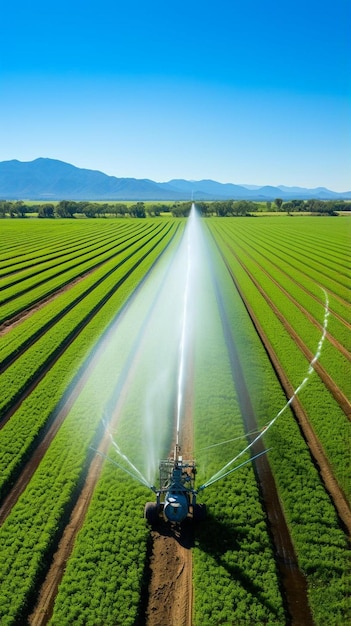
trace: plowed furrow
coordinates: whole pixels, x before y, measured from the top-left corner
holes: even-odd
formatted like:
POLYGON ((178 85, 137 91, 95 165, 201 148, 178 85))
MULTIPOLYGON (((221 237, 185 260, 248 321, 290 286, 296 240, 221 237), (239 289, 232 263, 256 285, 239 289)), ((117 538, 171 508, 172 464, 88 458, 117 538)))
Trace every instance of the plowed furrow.
MULTIPOLYGON (((267 456, 263 455, 258 459, 254 461, 255 472, 262 500, 266 513, 273 543, 277 568, 279 572, 283 592, 292 624, 303 624, 307 626, 313 626, 313 621, 308 602, 307 587, 305 578, 299 567, 293 544, 277 491, 273 474, 267 456)), ((213 281, 224 334, 234 381, 246 432, 257 432, 257 424, 255 414, 251 403, 250 394, 246 384, 238 352, 235 345, 229 320, 220 293, 220 289, 215 276, 213 274, 213 281)), ((259 440, 255 445, 252 451, 253 455, 264 451, 263 441, 259 440)))
MULTIPOLYGON (((312 457, 324 484, 333 501, 334 505, 339 517, 350 536, 351 534, 351 512, 348 502, 335 477, 322 445, 315 433, 310 423, 307 415, 296 397, 291 406, 298 421, 301 430, 310 450, 312 457)), ((231 269, 228 265, 223 257, 234 284, 241 298, 270 359, 287 398, 291 398, 294 394, 294 390, 293 386, 286 375, 275 352, 272 347, 268 339, 252 308, 247 301, 231 269)))
MULTIPOLYGON (((259 292, 264 298, 277 317, 281 322, 289 334, 294 340, 308 361, 311 362, 315 355, 311 351, 301 339, 290 323, 286 319, 272 300, 266 293, 252 273, 232 248, 231 246, 227 245, 227 246, 231 253, 237 260, 256 287, 259 292)), ((351 420, 351 404, 349 400, 336 384, 331 377, 320 363, 316 361, 313 366, 315 370, 321 379, 349 420, 351 420)))

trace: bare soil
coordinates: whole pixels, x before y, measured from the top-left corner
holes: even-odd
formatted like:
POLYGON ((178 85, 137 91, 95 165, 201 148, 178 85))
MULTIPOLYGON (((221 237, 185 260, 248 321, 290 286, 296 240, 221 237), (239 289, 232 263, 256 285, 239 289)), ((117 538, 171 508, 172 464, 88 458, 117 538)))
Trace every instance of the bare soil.
MULTIPOLYGON (((158 526, 151 531, 151 550, 149 568, 150 581, 148 591, 148 601, 145 619, 146 626, 192 626, 192 564, 193 528, 191 520, 186 521, 180 525, 172 525, 161 520, 158 526)), ((193 426, 192 417, 193 413, 191 380, 188 380, 188 387, 185 402, 185 414, 182 422, 181 433, 181 451, 184 459, 193 460, 193 426)))
POLYGON ((63 293, 69 290, 78 283, 82 281, 88 275, 92 273, 96 268, 89 271, 68 283, 50 295, 33 304, 23 311, 17 314, 0 324, 0 336, 4 335, 20 324, 26 319, 32 316, 36 312, 42 309, 49 303, 56 299, 63 293))
MULTIPOLYGON (((42 626, 46 625, 51 617, 58 588, 63 576, 67 560, 68 560, 73 549, 76 536, 82 525, 97 481, 100 474, 103 458, 97 454, 92 462, 83 488, 72 513, 69 522, 64 531, 56 552, 53 557, 52 563, 40 590, 35 608, 28 620, 29 626, 42 626)), ((101 451, 103 450, 103 446, 101 446, 101 451)))
POLYGON ((183 524, 180 528, 172 527, 165 522, 160 522, 159 528, 151 531, 152 551, 150 564, 151 576, 148 592, 148 603, 145 624, 149 626, 191 626, 192 602, 192 557, 191 553, 192 541, 192 529, 183 524))

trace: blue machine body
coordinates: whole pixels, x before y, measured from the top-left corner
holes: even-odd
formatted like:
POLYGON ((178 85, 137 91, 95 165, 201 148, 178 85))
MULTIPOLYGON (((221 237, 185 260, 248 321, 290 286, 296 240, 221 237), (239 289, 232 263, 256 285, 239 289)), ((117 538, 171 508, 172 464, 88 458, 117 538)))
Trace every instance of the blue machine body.
POLYGON ((166 519, 172 522, 181 522, 186 518, 189 512, 190 499, 189 495, 191 491, 190 487, 191 479, 189 475, 184 470, 182 459, 177 458, 172 470, 171 484, 169 486, 165 496, 163 512, 166 519))
POLYGON ((174 452, 174 458, 160 461, 160 489, 153 488, 157 496, 157 503, 158 510, 163 512, 163 518, 172 523, 181 523, 191 514, 196 503, 196 492, 194 487, 195 473, 195 461, 184 461, 180 453, 180 447, 176 444, 174 452))

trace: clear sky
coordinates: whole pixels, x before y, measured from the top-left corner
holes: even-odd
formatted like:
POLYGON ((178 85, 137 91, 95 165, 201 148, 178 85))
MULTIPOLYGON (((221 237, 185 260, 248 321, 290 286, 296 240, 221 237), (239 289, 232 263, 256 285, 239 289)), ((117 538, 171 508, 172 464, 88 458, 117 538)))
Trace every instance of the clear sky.
POLYGON ((0 61, 0 161, 15 159, 29 161, 39 157, 53 158, 120 177, 149 178, 160 182, 174 178, 198 179, 209 178, 223 182, 317 187, 325 186, 336 191, 351 190, 351 4, 349 0, 296 0, 287 2, 271 0, 180 0, 176 2, 128 0, 86 0, 18 0, 3 3, 1 11, 0 61))

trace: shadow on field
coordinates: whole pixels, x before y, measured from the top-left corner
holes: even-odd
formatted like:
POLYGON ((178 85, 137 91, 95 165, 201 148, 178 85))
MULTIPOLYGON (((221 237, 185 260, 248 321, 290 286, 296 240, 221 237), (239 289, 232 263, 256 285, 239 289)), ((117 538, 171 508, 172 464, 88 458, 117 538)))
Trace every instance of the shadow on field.
POLYGON ((156 525, 154 525, 152 530, 158 534, 163 537, 167 537, 172 538, 181 546, 186 549, 190 549, 194 547, 194 527, 193 523, 191 519, 185 520, 181 525, 177 524, 173 524, 165 521, 161 519, 156 525))
MULTIPOLYGON (((243 552, 242 545, 243 540, 247 545, 248 537, 248 532, 242 526, 236 529, 232 525, 230 526, 208 514, 206 520, 195 526, 195 543, 199 550, 206 553, 214 559, 218 565, 225 569, 233 580, 237 580, 248 593, 257 598, 259 602, 273 613, 276 614, 276 607, 268 600, 264 593, 264 588, 256 583, 253 577, 247 574, 239 564, 235 564, 235 553, 243 552), (234 553, 231 558, 231 563, 224 557, 228 551, 234 553)), ((246 549, 247 556, 252 556, 252 551, 246 549)))

